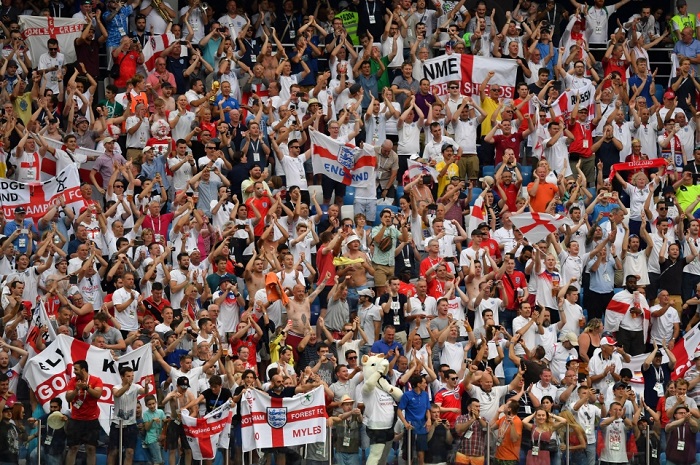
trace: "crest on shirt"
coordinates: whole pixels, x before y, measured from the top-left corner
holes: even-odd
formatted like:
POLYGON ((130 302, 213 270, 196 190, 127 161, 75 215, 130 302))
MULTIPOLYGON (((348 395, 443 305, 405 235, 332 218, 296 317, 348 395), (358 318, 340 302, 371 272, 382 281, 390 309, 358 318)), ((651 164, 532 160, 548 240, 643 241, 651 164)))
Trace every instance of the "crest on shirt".
POLYGON ((287 407, 275 408, 269 407, 265 410, 267 410, 267 422, 270 427, 277 429, 282 428, 286 425, 287 419, 287 407))

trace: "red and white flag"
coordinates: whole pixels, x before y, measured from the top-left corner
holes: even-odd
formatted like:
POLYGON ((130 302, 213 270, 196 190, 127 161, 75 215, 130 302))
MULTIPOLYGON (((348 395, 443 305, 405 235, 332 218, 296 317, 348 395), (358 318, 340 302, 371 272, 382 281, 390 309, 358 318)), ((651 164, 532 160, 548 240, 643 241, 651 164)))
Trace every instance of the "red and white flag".
POLYGON ((302 393, 289 398, 273 398, 263 391, 255 390, 248 390, 241 401, 241 426, 243 451, 245 452, 258 448, 273 448, 294 446, 325 441, 327 432, 326 414, 324 392, 320 386, 307 393, 302 393))
POLYGON ((697 324, 690 331, 686 332, 684 336, 675 344, 672 351, 676 359, 676 363, 674 371, 671 374, 671 378, 674 380, 681 378, 685 375, 686 371, 694 365, 693 358, 694 354, 700 347, 700 330, 697 324))
POLYGON ((412 160, 408 160, 407 162, 409 179, 413 180, 415 177, 421 176, 430 175, 436 183, 438 180, 438 174, 437 170, 433 167, 427 164, 412 160))
POLYGON ((75 51, 74 41, 81 36, 85 22, 83 19, 70 18, 63 18, 48 16, 35 16, 19 15, 19 25, 23 38, 28 42, 34 62, 38 63, 39 57, 43 54, 48 52, 48 46, 47 41, 52 38, 57 39, 59 44, 59 51, 65 55, 65 63, 72 63, 76 61, 77 57, 75 51))
POLYGON ((605 331, 614 332, 618 332, 620 324, 631 308, 637 307, 642 310, 644 319, 643 324, 644 340, 646 343, 651 318, 651 314, 648 303, 644 295, 637 292, 631 293, 625 289, 615 294, 605 310, 604 327, 605 331))
POLYGON ((376 159, 374 152, 374 147, 368 144, 364 144, 362 149, 349 143, 341 143, 324 134, 310 128, 312 162, 314 174, 321 174, 347 185, 351 185, 355 187, 367 187, 373 180, 375 175, 376 159))
POLYGON ((74 165, 70 165, 56 176, 44 182, 30 183, 24 183, 0 178, 0 201, 6 219, 10 220, 14 219, 14 209, 18 206, 24 206, 27 212, 27 217, 33 219, 36 224, 51 206, 59 202, 59 198, 64 198, 67 206, 73 207, 76 212, 85 204, 80 189, 80 181, 78 173, 78 168, 74 165))
POLYGON ((34 393, 37 400, 47 414, 49 411, 51 398, 60 397, 67 406, 66 395, 68 381, 75 376, 73 370, 74 361, 87 360, 90 375, 100 378, 104 387, 102 397, 97 401, 100 411, 99 422, 105 432, 109 433, 114 402, 113 395, 113 387, 122 383, 119 371, 120 367, 131 367, 134 371, 134 383, 141 385, 147 380, 149 384, 149 394, 155 394, 151 343, 147 344, 116 359, 109 349, 102 349, 71 337, 59 334, 48 347, 28 360, 22 375, 34 393))
MULTIPOLYGON (((103 153, 88 148, 78 147, 73 155, 87 158, 87 162, 79 163, 79 168, 80 180, 91 183, 90 173, 94 166, 95 160, 103 153)), ((56 176, 57 165, 55 156, 51 152, 47 151, 42 161, 41 167, 42 175, 42 180, 47 180, 51 177, 56 176)), ((65 150, 65 146, 62 141, 46 137, 43 137, 47 144, 57 150, 65 150)), ((96 175, 99 183, 101 180, 101 175, 98 172, 96 175)))
POLYGON ((144 46, 142 52, 144 56, 144 65, 149 72, 155 69, 155 61, 160 56, 161 52, 167 48, 172 43, 176 40, 174 35, 169 32, 168 33, 159 35, 151 36, 144 46))
POLYGON ((40 334, 46 347, 56 339, 56 333, 47 314, 46 308, 43 300, 40 299, 39 302, 35 308, 32 317, 26 340, 28 345, 32 348, 35 354, 42 352, 38 349, 36 344, 37 338, 40 334), (47 332, 42 332, 42 328, 46 328, 47 332))
POLYGON ((203 417, 198 418, 194 418, 189 415, 187 410, 182 410, 181 415, 184 432, 191 450, 192 450, 192 458, 196 460, 210 460, 216 457, 217 449, 229 449, 230 430, 233 411, 229 402, 226 402, 203 417))
POLYGON ((449 53, 424 61, 422 66, 425 77, 431 81, 431 93, 437 93, 443 100, 447 98, 449 82, 456 81, 461 82, 460 91, 462 95, 468 95, 478 102, 480 91, 480 85, 488 75, 489 71, 494 71, 495 75, 490 79, 489 84, 498 84, 500 88, 500 97, 513 99, 517 97, 515 90, 517 62, 511 59, 484 57, 463 54, 449 53))
POLYGON ((566 224, 573 225, 572 221, 568 217, 561 215, 552 215, 543 213, 531 212, 510 216, 514 226, 518 228, 523 235, 527 238, 529 242, 534 243, 546 238, 550 233, 558 231, 561 226, 566 224))
POLYGON ((468 225, 469 233, 477 229, 478 225, 485 221, 485 214, 483 205, 484 203, 484 197, 481 195, 479 195, 470 209, 470 216, 468 225))

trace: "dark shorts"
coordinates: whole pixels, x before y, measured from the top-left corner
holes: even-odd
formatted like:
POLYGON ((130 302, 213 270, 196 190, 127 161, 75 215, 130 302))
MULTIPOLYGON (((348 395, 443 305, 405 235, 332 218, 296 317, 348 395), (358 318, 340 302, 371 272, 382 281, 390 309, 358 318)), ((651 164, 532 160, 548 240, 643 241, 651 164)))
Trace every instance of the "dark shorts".
MULTIPOLYGON (((125 425, 122 430, 122 449, 135 449, 138 435, 138 428, 136 424, 131 425, 125 425)), ((112 423, 110 428, 109 441, 109 450, 119 449, 119 424, 112 423)))
POLYGON ((342 199, 346 192, 346 185, 341 182, 332 179, 325 175, 322 175, 322 188, 323 196, 324 200, 330 200, 334 192, 336 199, 342 199))
POLYGON ((180 447, 184 450, 191 450, 186 436, 182 424, 178 424, 173 421, 171 421, 168 426, 166 437, 166 450, 176 450, 180 448, 180 447))
POLYGON ((384 444, 388 442, 393 440, 394 436, 394 432, 392 428, 380 430, 371 429, 367 428, 366 431, 370 441, 370 444, 384 444))
POLYGON ((69 418, 66 425, 66 429, 67 447, 82 445, 94 446, 96 447, 98 443, 98 439, 101 429, 99 420, 77 420, 69 418))

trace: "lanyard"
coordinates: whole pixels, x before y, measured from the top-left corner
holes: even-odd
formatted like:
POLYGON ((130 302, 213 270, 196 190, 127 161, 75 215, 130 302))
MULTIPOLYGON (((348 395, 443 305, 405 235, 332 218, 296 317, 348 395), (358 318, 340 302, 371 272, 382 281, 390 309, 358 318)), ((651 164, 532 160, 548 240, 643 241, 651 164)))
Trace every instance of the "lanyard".
POLYGON ((260 140, 256 140, 257 144, 254 145, 252 140, 250 144, 253 149, 253 153, 259 153, 259 150, 260 140))
POLYGON ((678 440, 680 441, 684 441, 685 437, 686 427, 685 429, 685 424, 681 427, 677 427, 677 432, 678 440))
POLYGON ((659 383, 663 384, 664 380, 664 375, 663 370, 662 368, 656 369, 655 367, 655 369, 657 380, 659 383))
POLYGON ((370 17, 375 15, 376 11, 376 1, 370 1, 372 2, 367 1, 365 2, 366 6, 367 12, 370 17), (369 3, 372 3, 373 6, 372 11, 370 14, 369 3))
POLYGON ((557 5, 555 4, 552 16, 550 16, 550 12, 547 12, 547 14, 548 20, 551 25, 554 25, 555 23, 554 19, 556 18, 557 5))

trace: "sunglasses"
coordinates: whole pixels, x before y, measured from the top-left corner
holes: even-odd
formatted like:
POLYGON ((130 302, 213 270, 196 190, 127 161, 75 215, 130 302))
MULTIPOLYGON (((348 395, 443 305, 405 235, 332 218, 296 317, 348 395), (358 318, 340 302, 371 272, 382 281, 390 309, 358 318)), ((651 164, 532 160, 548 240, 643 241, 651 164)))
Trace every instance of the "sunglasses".
POLYGON ((49 51, 58 51, 58 48, 50 48, 52 47, 48 48, 49 51))
POLYGON ((450 86, 449 89, 457 89, 460 87, 456 86, 450 86))
POLYGON ((358 358, 357 356, 350 356, 352 357, 347 357, 347 360, 354 360, 358 358))
POLYGON ((298 145, 294 145, 296 146, 290 146, 289 148, 295 149, 299 149, 301 147, 298 145))
POLYGON ((452 381, 456 381, 460 378, 456 377, 455 377, 448 378, 452 381))

